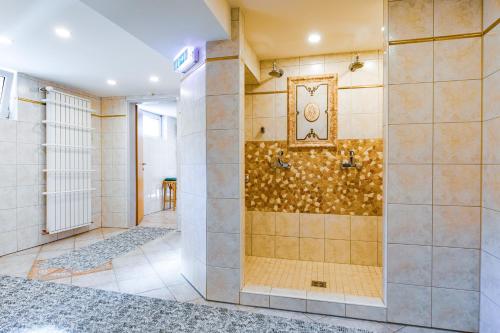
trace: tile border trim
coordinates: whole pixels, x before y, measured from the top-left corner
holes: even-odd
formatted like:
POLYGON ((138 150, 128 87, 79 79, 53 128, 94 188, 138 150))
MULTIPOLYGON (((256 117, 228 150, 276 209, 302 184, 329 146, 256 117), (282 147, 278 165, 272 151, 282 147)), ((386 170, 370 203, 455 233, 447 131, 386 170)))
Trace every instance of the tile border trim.
POLYGON ((469 38, 482 37, 484 33, 482 32, 477 32, 473 33, 468 33, 452 35, 441 36, 429 37, 410 39, 389 41, 388 43, 390 46, 395 45, 410 44, 427 42, 448 40, 461 39, 469 38))

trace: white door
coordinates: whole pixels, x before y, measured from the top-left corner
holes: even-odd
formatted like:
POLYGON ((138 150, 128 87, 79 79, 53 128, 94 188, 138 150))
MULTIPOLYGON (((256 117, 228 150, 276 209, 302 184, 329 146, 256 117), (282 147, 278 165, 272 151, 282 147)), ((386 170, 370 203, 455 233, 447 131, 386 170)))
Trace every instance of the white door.
POLYGON ((163 203, 162 190, 162 180, 167 177, 165 163, 168 156, 167 143, 162 134, 162 117, 148 112, 144 112, 143 123, 143 151, 144 173, 144 213, 145 215, 160 211, 163 203))

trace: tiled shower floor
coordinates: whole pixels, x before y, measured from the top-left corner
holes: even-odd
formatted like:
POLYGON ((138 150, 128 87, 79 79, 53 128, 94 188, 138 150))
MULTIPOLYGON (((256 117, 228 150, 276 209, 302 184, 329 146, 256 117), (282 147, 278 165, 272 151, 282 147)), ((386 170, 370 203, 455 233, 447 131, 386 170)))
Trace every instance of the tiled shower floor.
POLYGON ((346 299, 350 296, 360 297, 382 298, 382 267, 316 262, 247 256, 245 264, 245 286, 264 286, 272 288, 295 290, 300 290, 308 292, 318 292, 344 295, 346 299), (326 288, 316 287, 311 286, 311 280, 326 281, 326 288))

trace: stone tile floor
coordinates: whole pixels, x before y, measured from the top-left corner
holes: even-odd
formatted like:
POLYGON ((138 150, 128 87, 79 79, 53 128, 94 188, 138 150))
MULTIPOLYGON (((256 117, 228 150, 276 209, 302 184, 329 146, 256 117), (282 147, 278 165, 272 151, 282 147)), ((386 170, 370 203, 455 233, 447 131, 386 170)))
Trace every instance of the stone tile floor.
MULTIPOLYGON (((180 258, 181 239, 180 232, 172 232, 161 238, 143 245, 137 249, 112 261, 112 269, 79 276, 51 281, 59 283, 151 297, 240 310, 302 320, 311 321, 370 330, 377 333, 419 333, 450 332, 448 331, 433 330, 394 324, 383 323, 303 313, 212 302, 204 300, 181 275, 180 258)), ((70 251, 75 248, 91 244, 127 230, 114 228, 100 228, 89 232, 6 256, 0 257, 0 274, 22 277, 27 277, 35 260, 50 258, 70 251)), ((140 226, 166 226, 176 228, 174 213, 168 211, 146 216, 140 226)))

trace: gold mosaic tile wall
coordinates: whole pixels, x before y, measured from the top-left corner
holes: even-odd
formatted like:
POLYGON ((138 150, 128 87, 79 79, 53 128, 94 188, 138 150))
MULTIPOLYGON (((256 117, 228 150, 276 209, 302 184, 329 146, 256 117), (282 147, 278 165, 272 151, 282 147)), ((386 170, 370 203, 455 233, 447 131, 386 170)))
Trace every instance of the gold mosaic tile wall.
POLYGON ((247 210, 252 211, 285 212, 315 213, 345 215, 382 216, 383 164, 383 139, 347 139, 338 141, 337 149, 325 148, 299 148, 289 149, 286 141, 247 141, 245 147, 245 173, 247 178, 245 196, 247 210), (287 170, 273 167, 279 150, 284 152, 283 160, 291 164, 291 168, 287 170), (354 150, 354 161, 360 164, 360 168, 341 169, 342 161, 348 160, 350 150, 354 150))

